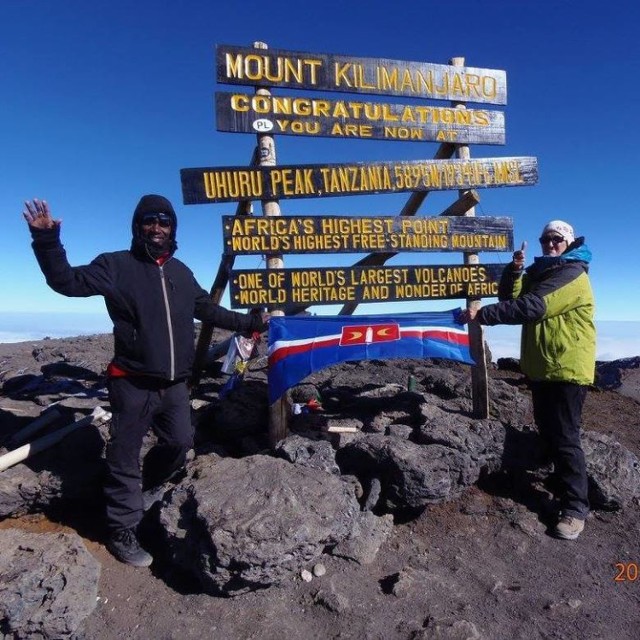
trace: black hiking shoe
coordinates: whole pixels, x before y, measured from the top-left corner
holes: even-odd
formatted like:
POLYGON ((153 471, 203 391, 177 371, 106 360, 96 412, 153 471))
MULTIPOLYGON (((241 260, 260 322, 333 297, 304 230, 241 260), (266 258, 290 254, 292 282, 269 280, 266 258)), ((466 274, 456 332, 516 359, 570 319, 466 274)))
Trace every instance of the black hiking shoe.
POLYGON ((143 511, 145 512, 152 508, 156 503, 161 502, 164 496, 168 489, 165 485, 162 485, 157 487, 143 491, 142 495, 143 503, 143 511))
POLYGON ((171 486, 177 484, 187 476, 186 468, 181 467, 170 474, 154 485, 149 480, 143 479, 143 490, 142 494, 143 502, 143 511, 145 512, 152 508, 156 503, 161 502, 164 496, 171 486))
POLYGON ((150 566, 153 560, 152 556, 141 547, 138 540, 134 528, 118 530, 111 534, 106 546, 110 553, 117 559, 123 563, 138 567, 146 567, 150 566))

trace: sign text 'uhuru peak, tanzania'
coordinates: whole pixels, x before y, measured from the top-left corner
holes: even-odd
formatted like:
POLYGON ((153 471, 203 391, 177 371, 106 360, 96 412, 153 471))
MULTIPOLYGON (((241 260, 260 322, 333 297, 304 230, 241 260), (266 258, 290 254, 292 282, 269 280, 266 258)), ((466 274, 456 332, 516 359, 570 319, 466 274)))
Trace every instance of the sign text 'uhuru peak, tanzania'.
POLYGON ((392 217, 321 216, 222 216, 224 253, 230 255, 284 253, 357 253, 362 252, 471 251, 476 252, 513 250, 513 223, 510 217, 466 217, 462 216, 448 217, 443 216, 429 217, 400 216, 392 217))
POLYGON ((432 299, 476 298, 497 296, 499 279, 504 267, 501 263, 478 265, 384 266, 361 266, 311 269, 237 270, 231 271, 230 288, 231 307, 236 308, 249 308, 259 306, 269 306, 327 304, 410 301, 432 299))
POLYGON ((242 133, 267 133, 282 135, 415 141, 453 142, 460 144, 505 144, 504 112, 480 109, 458 109, 446 106, 394 104, 366 102, 355 100, 333 100, 295 96, 280 96, 238 93, 216 92, 216 127, 218 131, 242 133))
POLYGON ((217 81, 221 83, 247 85, 268 86, 381 95, 392 95, 463 102, 506 104, 506 75, 505 71, 438 64, 336 55, 218 45, 216 49, 217 81))
POLYGON ((180 170, 184 204, 200 204, 246 200, 265 200, 403 192, 531 185, 537 183, 537 161, 535 157, 503 157, 463 160, 424 160, 318 165, 288 165, 250 168, 244 167, 191 168, 180 170))

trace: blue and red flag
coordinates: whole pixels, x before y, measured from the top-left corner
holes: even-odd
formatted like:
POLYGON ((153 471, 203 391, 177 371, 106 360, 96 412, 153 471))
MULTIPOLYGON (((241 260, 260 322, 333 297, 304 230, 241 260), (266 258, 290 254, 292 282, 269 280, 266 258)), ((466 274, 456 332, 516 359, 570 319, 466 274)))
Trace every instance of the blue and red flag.
POLYGON ((411 313, 392 315, 348 316, 307 316, 271 317, 269 324, 269 399, 272 404, 288 389, 301 381, 313 372, 340 362, 357 360, 407 358, 421 359, 428 358, 440 358, 473 364, 469 349, 468 332, 456 320, 459 309, 440 312, 411 313))

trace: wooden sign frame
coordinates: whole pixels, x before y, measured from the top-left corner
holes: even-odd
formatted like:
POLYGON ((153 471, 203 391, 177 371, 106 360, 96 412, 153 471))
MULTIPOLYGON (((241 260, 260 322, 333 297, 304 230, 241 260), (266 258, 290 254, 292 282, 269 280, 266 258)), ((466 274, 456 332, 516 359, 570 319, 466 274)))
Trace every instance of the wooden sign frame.
MULTIPOLYGON (((412 192, 400 215, 413 216, 430 191, 458 189, 458 199, 443 214, 475 217, 474 203, 480 201, 474 189, 501 186, 523 186, 537 183, 537 160, 533 158, 512 158, 471 160, 468 145, 473 139, 454 139, 436 137, 441 143, 434 160, 393 163, 328 165, 277 166, 272 126, 260 131, 254 118, 249 124, 257 134, 257 155, 260 159, 258 173, 234 167, 216 169, 182 169, 181 176, 184 203, 240 202, 247 207, 252 200, 261 200, 264 216, 280 216, 278 200, 282 198, 315 197, 377 193, 412 192), (320 187, 314 168, 329 181, 320 187), (455 153, 459 160, 443 160, 455 153), (259 193, 253 182, 259 180, 259 193), (376 183, 380 171, 381 186, 376 183)), ((216 78, 222 83, 253 86, 257 95, 267 96, 271 87, 420 98, 452 101, 449 107, 467 111, 466 103, 506 105, 506 75, 505 71, 464 67, 464 58, 453 58, 448 65, 397 61, 380 58, 363 58, 268 49, 266 43, 257 42, 251 47, 216 46, 216 78)), ((494 296, 497 278, 504 265, 479 265, 477 251, 466 251, 462 268, 485 274, 479 281, 462 284, 463 294, 452 296, 445 283, 436 282, 434 297, 421 291, 420 300, 437 298, 443 285, 445 296, 467 298, 467 307, 477 308, 486 285, 494 296)), ((469 329, 471 351, 477 365, 472 368, 472 398, 474 416, 488 418, 488 394, 484 343, 481 328, 472 323, 469 329)), ((287 406, 282 398, 270 406, 269 434, 272 447, 287 434, 287 406)), ((285 270, 280 254, 268 254, 266 276, 270 280, 263 289, 281 295, 279 278, 294 270, 285 270)), ((373 267, 373 272, 404 267, 381 267, 396 251, 367 254, 350 272, 373 267)), ((341 313, 352 314, 359 301, 367 302, 374 292, 367 290, 367 298, 359 292, 344 303, 341 313)), ((285 309, 278 300, 248 306, 269 306, 274 315, 282 315, 285 309)), ((350 121, 351 128, 345 136, 369 137, 367 131, 350 121)), ((302 308, 321 302, 311 300, 287 303, 287 309, 302 308)), ((220 271, 233 263, 233 255, 222 255, 220 271)), ((288 126, 304 129, 309 124, 295 119, 288 126)), ((450 265, 442 265, 444 275, 450 265)), ((234 277, 240 272, 226 271, 234 277)), ((438 264, 425 269, 440 269, 438 264)), ((259 271, 256 276, 262 278, 265 272, 259 271)), ((407 136, 413 135, 407 126, 407 136)))

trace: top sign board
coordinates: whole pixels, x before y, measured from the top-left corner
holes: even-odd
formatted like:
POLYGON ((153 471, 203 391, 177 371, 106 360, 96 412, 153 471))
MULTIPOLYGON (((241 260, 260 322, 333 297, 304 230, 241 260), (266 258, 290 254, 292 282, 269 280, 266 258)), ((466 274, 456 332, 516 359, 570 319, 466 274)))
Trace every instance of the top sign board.
POLYGON ((216 49, 217 82, 226 84, 280 87, 349 93, 400 96, 453 101, 505 105, 507 96, 506 71, 427 63, 391 60, 380 58, 368 58, 267 49, 218 45, 216 49))

